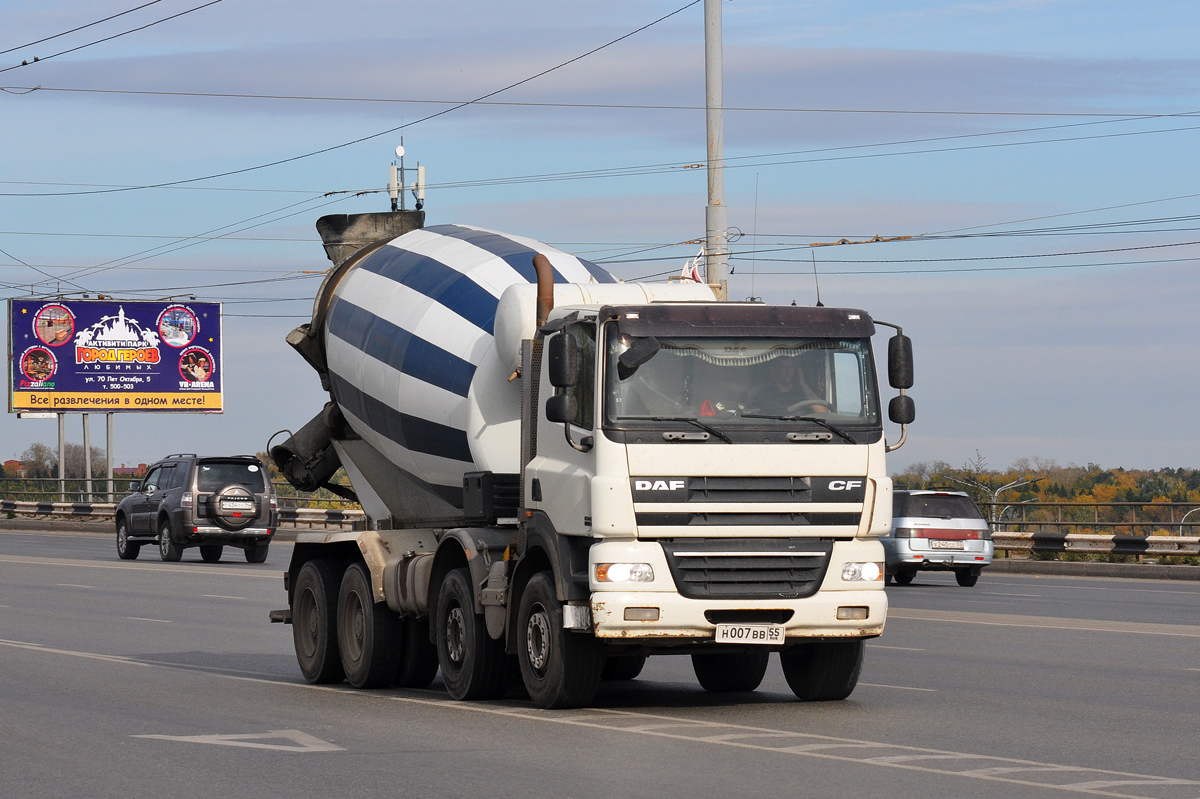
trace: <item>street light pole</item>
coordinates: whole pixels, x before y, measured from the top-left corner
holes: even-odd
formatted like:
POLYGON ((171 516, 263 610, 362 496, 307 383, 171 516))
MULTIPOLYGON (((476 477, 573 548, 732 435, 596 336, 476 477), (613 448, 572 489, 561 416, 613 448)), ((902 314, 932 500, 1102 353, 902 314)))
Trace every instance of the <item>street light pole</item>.
POLYGON ((715 290, 718 300, 728 300, 728 284, 727 209, 724 203, 723 116, 722 0, 705 0, 705 47, 707 154, 708 202, 706 209, 706 234, 705 257, 706 281, 715 290))

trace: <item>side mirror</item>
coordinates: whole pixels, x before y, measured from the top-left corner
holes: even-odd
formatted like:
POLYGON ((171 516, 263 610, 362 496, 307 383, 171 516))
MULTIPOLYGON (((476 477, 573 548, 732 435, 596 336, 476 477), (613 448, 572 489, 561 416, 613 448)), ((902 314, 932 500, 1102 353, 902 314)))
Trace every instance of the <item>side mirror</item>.
POLYGON ((915 404, 912 398, 906 395, 901 395, 891 399, 888 408, 889 419, 894 423, 904 425, 911 424, 915 418, 915 404))
POLYGON ((619 356, 617 367, 618 375, 621 380, 627 379, 634 374, 639 367, 648 361, 661 350, 662 345, 655 337, 651 336, 637 341, 627 350, 619 356))
POLYGON ((888 369, 890 385, 894 388, 901 389, 907 389, 913 387, 913 360, 911 339, 903 334, 898 334, 889 339, 888 348, 888 369))
POLYGON ((129 490, 132 492, 139 492, 141 489, 141 483, 137 481, 131 481, 129 484, 129 490))
POLYGON ((566 394, 558 394, 548 398, 546 402, 546 417, 550 422, 561 423, 569 423, 576 417, 578 410, 578 403, 574 396, 566 394))
POLYGON ((557 388, 565 388, 574 386, 578 382, 581 366, 581 353, 580 348, 574 336, 568 332, 562 332, 552 337, 549 342, 548 351, 548 374, 551 385, 557 388))

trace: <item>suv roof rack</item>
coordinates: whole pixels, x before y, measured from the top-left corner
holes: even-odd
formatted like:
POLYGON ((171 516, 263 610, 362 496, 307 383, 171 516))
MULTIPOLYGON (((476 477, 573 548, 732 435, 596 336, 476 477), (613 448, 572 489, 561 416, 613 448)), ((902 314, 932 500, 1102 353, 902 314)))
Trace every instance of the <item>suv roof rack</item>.
POLYGON ((196 453, 176 453, 165 456, 164 460, 175 459, 179 459, 191 457, 197 457, 196 453))

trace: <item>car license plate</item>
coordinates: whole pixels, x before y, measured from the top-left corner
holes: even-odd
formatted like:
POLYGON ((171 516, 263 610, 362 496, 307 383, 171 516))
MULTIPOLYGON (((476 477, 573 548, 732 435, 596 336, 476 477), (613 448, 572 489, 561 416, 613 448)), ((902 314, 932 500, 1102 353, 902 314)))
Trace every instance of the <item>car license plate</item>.
POLYGON ((769 624, 717 624, 715 638, 716 643, 763 644, 767 645, 784 643, 785 635, 785 625, 769 624))
POLYGON ((252 510, 254 506, 252 502, 227 502, 222 502, 222 508, 226 510, 240 510, 238 511, 252 510))
POLYGON ((933 549, 942 549, 961 550, 965 549, 965 545, 963 541, 955 540, 940 540, 934 539, 930 541, 930 547, 933 549))

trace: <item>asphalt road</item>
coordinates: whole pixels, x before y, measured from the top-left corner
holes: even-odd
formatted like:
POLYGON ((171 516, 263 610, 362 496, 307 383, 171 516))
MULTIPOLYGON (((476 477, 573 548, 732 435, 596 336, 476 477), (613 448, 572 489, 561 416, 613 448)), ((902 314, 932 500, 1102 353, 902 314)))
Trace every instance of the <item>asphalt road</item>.
POLYGON ((959 588, 949 576, 921 575, 912 586, 888 588, 892 609, 884 636, 869 645, 860 685, 849 701, 811 704, 795 703, 775 661, 759 692, 717 697, 699 689, 686 657, 653 658, 636 682, 603 684, 594 710, 537 711, 515 691, 505 701, 454 704, 439 689, 359 691, 305 685, 293 658, 290 627, 268 624, 267 612, 286 604, 280 574, 291 552, 278 542, 264 565, 248 565, 235 549, 219 564, 204 564, 193 548, 182 563, 164 565, 149 548, 137 562, 120 562, 108 536, 0 533, 0 797, 254 797, 719 797, 900 796, 1056 797, 1086 795, 1194 799, 1200 796, 1200 584, 984 574, 975 588, 959 588))

